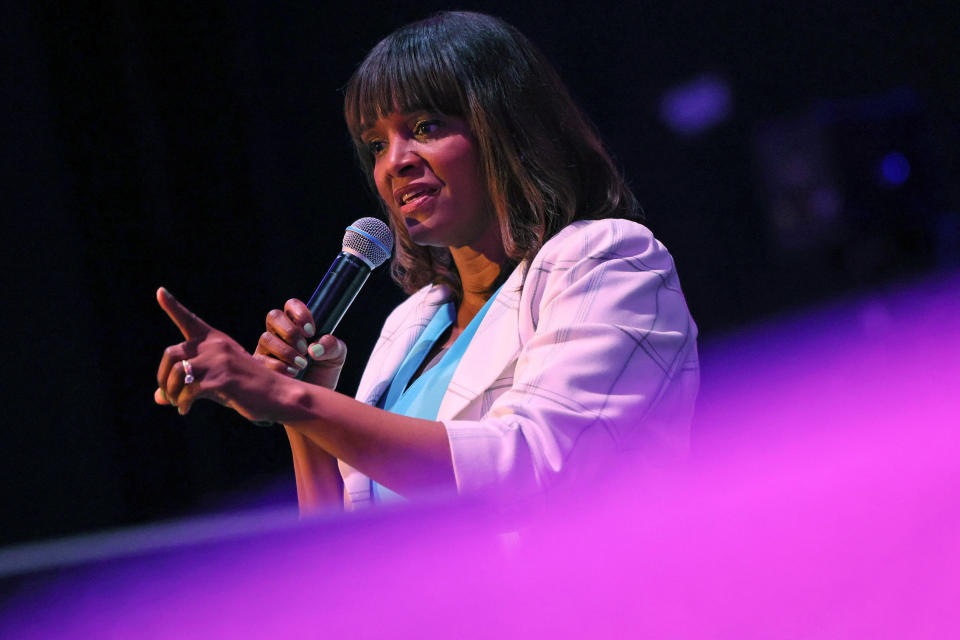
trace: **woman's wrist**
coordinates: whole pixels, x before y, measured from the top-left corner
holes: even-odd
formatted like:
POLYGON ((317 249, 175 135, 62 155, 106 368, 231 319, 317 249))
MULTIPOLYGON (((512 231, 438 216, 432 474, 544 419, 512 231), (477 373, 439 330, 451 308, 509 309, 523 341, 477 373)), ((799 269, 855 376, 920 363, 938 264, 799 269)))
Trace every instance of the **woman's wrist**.
POLYGON ((285 376, 278 376, 272 382, 273 389, 270 394, 274 399, 272 410, 274 421, 286 425, 293 423, 310 422, 322 418, 319 410, 322 406, 322 395, 336 393, 329 389, 285 376))

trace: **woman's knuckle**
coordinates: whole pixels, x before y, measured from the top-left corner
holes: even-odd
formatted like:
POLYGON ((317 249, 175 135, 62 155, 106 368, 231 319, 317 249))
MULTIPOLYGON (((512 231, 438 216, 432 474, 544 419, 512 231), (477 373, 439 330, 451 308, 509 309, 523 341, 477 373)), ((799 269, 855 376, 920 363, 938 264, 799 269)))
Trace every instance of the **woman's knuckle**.
POLYGON ((275 325, 284 315, 283 311, 277 309, 273 309, 268 312, 266 317, 268 329, 271 325, 275 325))

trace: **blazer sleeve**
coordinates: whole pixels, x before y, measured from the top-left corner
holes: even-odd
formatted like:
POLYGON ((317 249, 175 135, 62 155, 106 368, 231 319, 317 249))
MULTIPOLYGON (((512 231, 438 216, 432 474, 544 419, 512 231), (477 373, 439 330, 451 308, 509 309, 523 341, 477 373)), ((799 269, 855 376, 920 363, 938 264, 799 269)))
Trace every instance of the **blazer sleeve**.
POLYGON ((474 420, 445 420, 459 493, 519 498, 564 484, 580 484, 592 481, 612 464, 649 465, 684 457, 689 449, 689 425, 699 382, 696 329, 684 299, 671 256, 644 226, 623 219, 576 223, 546 244, 529 266, 520 298, 519 327, 521 346, 511 384, 499 394, 481 418, 474 420))

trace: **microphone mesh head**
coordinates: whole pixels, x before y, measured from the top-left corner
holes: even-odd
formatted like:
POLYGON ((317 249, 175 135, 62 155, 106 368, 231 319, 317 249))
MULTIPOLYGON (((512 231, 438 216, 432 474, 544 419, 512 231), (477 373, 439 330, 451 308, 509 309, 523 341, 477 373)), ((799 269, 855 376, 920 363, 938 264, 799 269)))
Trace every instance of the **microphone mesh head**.
POLYGON ((358 256, 373 269, 379 266, 389 258, 394 241, 393 234, 385 223, 376 218, 366 217, 358 220, 347 227, 342 246, 343 250, 358 256))

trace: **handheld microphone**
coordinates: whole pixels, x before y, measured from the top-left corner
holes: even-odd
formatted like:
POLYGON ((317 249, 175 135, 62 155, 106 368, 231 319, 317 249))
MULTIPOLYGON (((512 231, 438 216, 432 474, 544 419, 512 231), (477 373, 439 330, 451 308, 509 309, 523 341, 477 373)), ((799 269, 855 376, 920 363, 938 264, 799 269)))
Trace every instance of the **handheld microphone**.
MULTIPOLYGON (((356 221, 346 228, 341 251, 335 259, 307 304, 314 319, 317 337, 333 332, 372 271, 390 257, 394 239, 389 227, 377 218, 366 217, 356 221)), ((309 363, 296 377, 301 380, 309 367, 309 363)))

